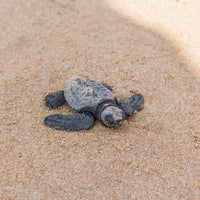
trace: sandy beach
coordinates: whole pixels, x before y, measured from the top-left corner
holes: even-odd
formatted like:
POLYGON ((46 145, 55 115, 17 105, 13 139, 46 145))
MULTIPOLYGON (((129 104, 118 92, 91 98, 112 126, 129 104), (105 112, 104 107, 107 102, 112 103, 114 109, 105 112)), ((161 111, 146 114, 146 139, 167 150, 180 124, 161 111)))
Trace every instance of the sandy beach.
POLYGON ((200 195, 200 47, 200 4, 198 0, 184 1, 170 0, 166 3, 156 0, 147 1, 127 0, 123 2, 119 0, 19 0, 0 0, 0 7, 0 123, 0 199, 46 199, 103 199, 108 200, 133 199, 181 199, 198 200, 200 195), (44 98, 51 91, 62 90, 67 79, 75 75, 87 77, 111 85, 119 101, 136 93, 144 94, 145 105, 143 110, 134 115, 127 117, 120 128, 109 128, 96 121, 94 127, 87 131, 69 132, 51 129, 43 124, 43 119, 53 113, 72 114, 77 113, 66 104, 59 108, 52 110, 45 107, 44 98))

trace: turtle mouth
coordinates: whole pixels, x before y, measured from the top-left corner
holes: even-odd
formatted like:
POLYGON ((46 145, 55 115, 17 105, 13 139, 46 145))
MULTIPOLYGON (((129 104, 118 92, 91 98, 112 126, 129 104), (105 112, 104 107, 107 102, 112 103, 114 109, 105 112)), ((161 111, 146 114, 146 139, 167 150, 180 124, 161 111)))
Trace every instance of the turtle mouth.
POLYGON ((122 123, 122 119, 114 120, 109 116, 106 116, 105 118, 105 122, 108 126, 113 127, 120 127, 122 123))

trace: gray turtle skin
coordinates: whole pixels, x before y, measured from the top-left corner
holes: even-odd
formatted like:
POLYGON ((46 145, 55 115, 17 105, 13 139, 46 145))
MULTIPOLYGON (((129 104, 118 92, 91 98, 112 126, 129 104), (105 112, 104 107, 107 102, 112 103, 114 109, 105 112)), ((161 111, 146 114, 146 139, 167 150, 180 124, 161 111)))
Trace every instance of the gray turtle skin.
POLYGON ((118 103, 117 99, 112 92, 112 88, 105 83, 101 83, 87 78, 75 76, 67 80, 64 91, 50 92, 45 98, 45 103, 47 107, 51 108, 55 108, 59 107, 66 102, 74 109, 79 113, 75 115, 68 115, 56 114, 48 116, 44 119, 44 123, 49 126, 56 129, 71 131, 86 130, 92 127, 94 123, 94 119, 96 118, 103 124, 109 127, 117 127, 121 126, 122 121, 125 119, 125 115, 130 115, 142 109, 144 102, 144 97, 140 94, 136 94, 126 99, 122 100, 118 103))

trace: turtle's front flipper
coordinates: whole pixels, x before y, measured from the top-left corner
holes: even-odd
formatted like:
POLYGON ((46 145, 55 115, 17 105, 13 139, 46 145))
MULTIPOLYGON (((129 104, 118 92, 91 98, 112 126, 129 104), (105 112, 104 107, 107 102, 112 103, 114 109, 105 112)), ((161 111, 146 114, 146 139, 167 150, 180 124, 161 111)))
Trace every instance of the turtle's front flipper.
POLYGON ((55 91, 57 92, 52 92, 48 94, 45 98, 45 105, 50 108, 57 108, 61 106, 61 105, 65 103, 64 91, 55 91))
POLYGON ((140 94, 136 94, 132 96, 131 97, 120 101, 119 104, 120 108, 124 111, 126 115, 129 115, 142 109, 143 108, 144 100, 143 96, 140 94))
POLYGON ((57 129, 71 131, 86 130, 92 127, 94 123, 94 118, 91 113, 86 112, 84 113, 82 113, 74 115, 68 115, 56 114, 48 116, 44 119, 44 123, 49 126, 55 129, 57 129))

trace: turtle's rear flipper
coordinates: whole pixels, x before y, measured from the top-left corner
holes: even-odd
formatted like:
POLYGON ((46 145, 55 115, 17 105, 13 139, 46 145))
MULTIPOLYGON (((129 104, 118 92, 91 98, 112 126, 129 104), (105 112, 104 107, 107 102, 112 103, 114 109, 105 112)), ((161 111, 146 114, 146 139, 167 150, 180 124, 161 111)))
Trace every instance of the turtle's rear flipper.
POLYGON ((55 129, 71 131, 86 130, 92 127, 94 123, 94 117, 89 113, 82 113, 80 114, 72 115, 68 115, 56 114, 48 116, 44 119, 44 123, 49 126, 55 129))
POLYGON ((143 96, 140 94, 136 94, 132 96, 131 97, 120 101, 119 104, 120 108, 124 111, 126 115, 129 115, 142 109, 143 108, 144 100, 143 96))
POLYGON ((57 108, 61 106, 61 105, 65 103, 64 91, 55 91, 57 92, 52 92, 48 94, 45 98, 45 105, 50 108, 57 108))

